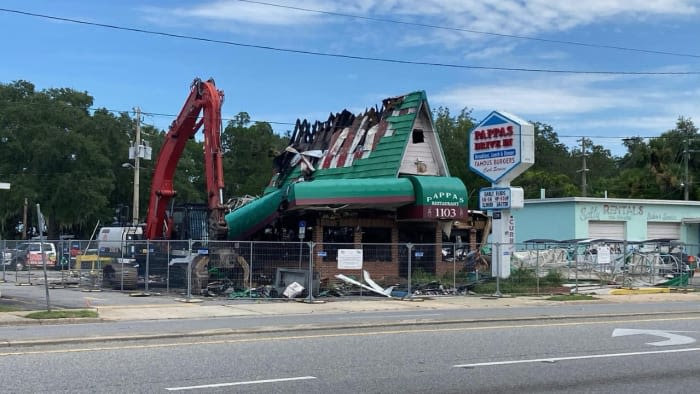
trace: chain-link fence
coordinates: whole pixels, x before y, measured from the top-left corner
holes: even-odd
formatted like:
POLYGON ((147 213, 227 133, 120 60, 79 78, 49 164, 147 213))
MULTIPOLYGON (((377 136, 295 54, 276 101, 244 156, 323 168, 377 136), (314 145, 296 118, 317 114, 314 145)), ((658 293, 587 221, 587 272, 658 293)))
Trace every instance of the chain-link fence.
POLYGON ((32 285, 44 279, 38 274, 46 261, 51 285, 94 290, 108 289, 179 294, 189 297, 224 297, 230 299, 264 299, 306 297, 390 296, 394 297, 485 294, 540 294, 565 293, 603 286, 635 287, 656 286, 686 287, 694 285, 693 279, 698 268, 697 256, 700 246, 674 242, 564 241, 539 240, 515 245, 496 244, 470 245, 459 243, 434 243, 358 244, 354 243, 198 241, 125 241, 118 247, 100 248, 95 241, 75 240, 43 241, 17 241, 1 240, 3 280, 32 285), (496 264, 509 264, 510 274, 506 279, 491 276, 496 264))

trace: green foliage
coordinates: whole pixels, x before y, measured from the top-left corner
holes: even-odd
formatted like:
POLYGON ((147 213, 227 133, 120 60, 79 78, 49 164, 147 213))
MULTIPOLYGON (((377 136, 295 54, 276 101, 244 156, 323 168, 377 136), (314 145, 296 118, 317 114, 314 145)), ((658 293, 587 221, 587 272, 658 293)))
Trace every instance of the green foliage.
MULTIPOLYGON (((538 279, 533 269, 525 268, 519 268, 511 271, 510 279, 500 280, 498 289, 502 294, 521 295, 534 295, 540 293, 548 293, 562 285, 564 279, 558 271, 550 270, 545 277, 538 279)), ((495 278, 491 278, 488 282, 478 284, 473 291, 478 294, 495 294, 497 289, 495 278)))
MULTIPOLYGON (((0 84, 0 181, 12 183, 11 192, 0 191, 0 237, 10 239, 19 237, 13 227, 21 220, 26 198, 29 225, 37 225, 33 207, 39 202, 49 224, 49 238, 57 238, 60 233, 71 233, 78 237, 89 237, 96 222, 111 223, 115 208, 121 204, 131 205, 134 173, 121 165, 128 161, 128 147, 135 138, 134 120, 126 113, 116 114, 106 109, 92 109, 94 99, 87 92, 64 88, 55 88, 38 91, 28 80, 0 84)), ((653 139, 632 138, 622 141, 628 152, 621 157, 612 157, 610 150, 586 141, 587 186, 588 196, 651 199, 683 199, 686 186, 691 200, 700 199, 700 164, 700 155, 689 153, 700 151, 699 131, 690 118, 679 117, 674 128, 653 139)), ((260 195, 272 176, 272 158, 287 146, 289 136, 276 135, 268 123, 258 122, 252 124, 248 113, 240 112, 226 126, 222 133, 225 197, 260 195)), ((545 189, 547 197, 581 196, 583 153, 580 146, 568 150, 552 126, 535 121, 535 164, 512 183, 524 188, 526 198, 539 198, 540 189, 545 189)), ((433 113, 434 123, 451 176, 459 177, 467 187, 470 196, 469 207, 477 208, 478 189, 491 185, 468 169, 468 139, 475 122, 469 109, 462 109, 456 116, 442 106, 433 113)), ((174 176, 174 187, 177 192, 177 203, 206 201, 203 143, 199 137, 188 142, 174 176)), ((166 132, 150 126, 142 126, 142 139, 153 147, 153 161, 141 161, 140 184, 140 217, 145 217, 153 169, 166 132)))
POLYGON ((418 268, 413 270, 411 277, 412 282, 417 284, 419 283, 423 283, 423 284, 432 282, 437 280, 436 276, 430 273, 426 272, 422 269, 418 268))
POLYGON ((225 194, 230 197, 248 195, 260 195, 272 177, 272 158, 286 147, 289 139, 275 134, 269 123, 257 122, 251 125, 249 115, 241 111, 225 128, 222 135, 222 148, 224 152, 224 169, 226 189, 225 194))
POLYGON ((593 300, 597 300, 598 298, 589 295, 577 294, 569 294, 565 295, 558 295, 552 296, 547 298, 547 300, 554 301, 570 301, 593 300))
POLYGON ((564 277, 560 271, 554 270, 549 270, 547 274, 543 279, 544 283, 545 283, 552 286, 560 286, 563 282, 564 284, 564 277))
POLYGON ((49 319, 72 318, 94 318, 98 317, 98 313, 93 310, 54 310, 50 312, 48 311, 41 311, 29 313, 24 317, 34 319, 49 319))

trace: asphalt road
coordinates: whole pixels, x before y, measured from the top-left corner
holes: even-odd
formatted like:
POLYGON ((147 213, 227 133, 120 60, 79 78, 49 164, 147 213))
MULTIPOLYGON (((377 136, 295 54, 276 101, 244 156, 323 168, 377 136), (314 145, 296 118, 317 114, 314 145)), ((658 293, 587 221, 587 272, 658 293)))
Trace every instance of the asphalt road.
POLYGON ((700 385, 699 315, 668 318, 609 319, 594 321, 538 321, 486 324, 446 325, 227 336, 212 338, 190 338, 177 341, 146 341, 0 349, 0 365, 6 373, 0 374, 0 392, 29 392, 114 393, 137 392, 346 393, 503 393, 517 392, 536 393, 697 393, 700 385))

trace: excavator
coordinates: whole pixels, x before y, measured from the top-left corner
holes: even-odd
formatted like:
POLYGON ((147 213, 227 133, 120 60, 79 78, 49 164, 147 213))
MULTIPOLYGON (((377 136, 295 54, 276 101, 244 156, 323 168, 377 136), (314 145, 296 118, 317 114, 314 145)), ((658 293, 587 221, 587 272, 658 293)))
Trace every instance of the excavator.
POLYGON ((176 168, 188 140, 193 138, 199 129, 203 127, 204 141, 204 157, 207 192, 208 240, 222 240, 226 238, 227 228, 224 218, 226 211, 223 194, 224 187, 221 143, 220 136, 222 126, 221 113, 221 106, 224 100, 224 93, 217 89, 212 78, 206 81, 196 78, 190 86, 190 93, 177 117, 170 126, 159 154, 153 173, 144 238, 150 240, 167 240, 172 239, 175 226, 174 215, 166 215, 167 210, 175 194, 173 179, 176 168))
POLYGON ((201 240, 208 243, 203 245, 184 247, 185 243, 167 243, 167 251, 162 250, 166 243, 156 243, 155 251, 150 260, 151 266, 169 264, 191 269, 198 288, 206 287, 209 265, 213 263, 217 266, 230 267, 234 264, 241 265, 247 278, 249 268, 247 262, 224 244, 215 242, 225 240, 228 233, 225 216, 228 210, 223 197, 224 188, 221 141, 220 134, 222 129, 221 108, 224 98, 224 92, 217 89, 213 78, 206 81, 196 78, 190 86, 190 92, 180 112, 169 128, 155 164, 150 191, 149 203, 143 238, 150 241, 163 240, 201 240), (207 205, 188 204, 171 207, 175 194, 173 179, 177 166, 188 141, 193 138, 201 128, 204 132, 204 153, 207 199, 207 205), (183 250, 182 257, 171 259, 173 249, 183 250), (207 254, 196 253, 193 249, 201 247, 209 249, 207 254))

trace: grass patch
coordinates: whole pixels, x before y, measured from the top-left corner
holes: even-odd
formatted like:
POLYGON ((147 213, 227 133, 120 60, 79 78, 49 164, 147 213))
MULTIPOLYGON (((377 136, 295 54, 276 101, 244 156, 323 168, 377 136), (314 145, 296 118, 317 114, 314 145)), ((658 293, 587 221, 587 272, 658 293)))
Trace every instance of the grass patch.
POLYGON ((547 298, 547 300, 556 301, 569 301, 590 300, 594 300, 598 299, 590 295, 580 294, 570 294, 568 295, 557 295, 547 298))
POLYGON ((35 319, 50 319, 73 318, 94 318, 98 317, 98 312, 91 310, 55 310, 50 312, 48 311, 41 311, 29 313, 24 317, 35 319))
POLYGON ((12 312, 19 311, 20 309, 16 307, 10 306, 0 305, 0 313, 3 312, 12 312))

